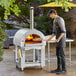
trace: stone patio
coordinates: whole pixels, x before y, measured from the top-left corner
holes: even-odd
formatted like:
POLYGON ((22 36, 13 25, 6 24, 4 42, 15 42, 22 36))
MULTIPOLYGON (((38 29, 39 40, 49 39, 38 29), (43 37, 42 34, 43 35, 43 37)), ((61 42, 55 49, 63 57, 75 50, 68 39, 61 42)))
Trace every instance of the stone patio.
MULTIPOLYGON (((19 70, 21 69, 16 68, 15 64, 14 59, 13 47, 11 45, 10 49, 4 49, 4 53, 3 58, 4 58, 2 62, 0 62, 0 76, 58 76, 58 75, 49 73, 49 71, 55 69, 56 67, 56 60, 52 60, 52 64, 51 62, 49 69, 48 67, 48 63, 46 61, 46 67, 43 69, 38 68, 40 67, 30 68, 25 68, 24 71, 19 70)), ((76 48, 72 48, 72 66, 70 67, 68 63, 67 66, 67 74, 65 75, 59 75, 61 76, 76 76, 76 48)), ((54 49, 53 47, 52 49, 54 49)))

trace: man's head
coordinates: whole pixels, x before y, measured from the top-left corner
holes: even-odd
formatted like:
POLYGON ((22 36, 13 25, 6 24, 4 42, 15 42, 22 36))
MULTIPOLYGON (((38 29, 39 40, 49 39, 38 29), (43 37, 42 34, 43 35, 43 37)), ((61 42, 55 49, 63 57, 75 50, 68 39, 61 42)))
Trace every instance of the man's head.
POLYGON ((50 11, 49 9, 48 16, 51 17, 52 19, 56 18, 57 14, 56 10, 55 9, 51 9, 50 11))

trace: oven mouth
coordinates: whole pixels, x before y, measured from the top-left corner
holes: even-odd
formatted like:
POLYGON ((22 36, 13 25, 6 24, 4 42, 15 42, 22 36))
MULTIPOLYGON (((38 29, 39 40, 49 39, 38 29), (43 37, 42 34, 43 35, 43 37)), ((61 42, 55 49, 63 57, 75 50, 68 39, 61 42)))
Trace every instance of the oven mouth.
POLYGON ((27 36, 25 40, 25 44, 31 44, 42 43, 42 39, 40 38, 41 37, 35 34, 31 34, 27 36))

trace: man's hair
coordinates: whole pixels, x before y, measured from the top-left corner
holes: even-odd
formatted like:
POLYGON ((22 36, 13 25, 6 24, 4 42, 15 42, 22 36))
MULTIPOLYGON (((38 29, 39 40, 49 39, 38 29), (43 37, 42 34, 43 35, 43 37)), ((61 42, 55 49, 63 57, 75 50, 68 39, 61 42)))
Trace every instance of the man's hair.
POLYGON ((53 13, 57 14, 56 10, 55 9, 51 9, 51 11, 50 9, 47 15, 47 16, 51 16, 49 15, 53 13))

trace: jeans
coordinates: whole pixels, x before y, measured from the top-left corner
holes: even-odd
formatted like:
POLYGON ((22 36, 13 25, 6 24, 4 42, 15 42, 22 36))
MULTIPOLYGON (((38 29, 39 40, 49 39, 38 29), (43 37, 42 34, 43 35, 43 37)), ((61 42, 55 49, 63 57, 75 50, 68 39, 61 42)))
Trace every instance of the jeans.
POLYGON ((57 61, 57 69, 62 70, 64 70, 65 72, 66 68, 65 57, 65 47, 56 47, 56 51, 57 61))

